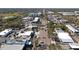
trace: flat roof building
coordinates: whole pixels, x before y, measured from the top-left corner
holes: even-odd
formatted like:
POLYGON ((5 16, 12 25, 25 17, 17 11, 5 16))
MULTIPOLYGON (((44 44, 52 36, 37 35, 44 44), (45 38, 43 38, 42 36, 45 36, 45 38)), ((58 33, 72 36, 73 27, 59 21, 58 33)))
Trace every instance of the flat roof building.
POLYGON ((78 30, 69 24, 66 24, 66 26, 70 31, 75 32, 79 32, 79 30, 78 30))
POLYGON ((30 13, 29 16, 38 17, 36 16, 41 16, 42 13, 40 12, 33 12, 35 13, 30 13))
POLYGON ((30 38, 32 33, 34 32, 32 31, 24 31, 22 34, 21 32, 16 36, 19 37, 26 38, 30 38))
POLYGON ((61 28, 57 28, 58 29, 55 29, 56 34, 57 33, 58 40, 63 43, 73 43, 74 42, 67 32, 64 32, 61 28))
POLYGON ((70 43, 69 45, 70 49, 77 50, 79 50, 79 44, 75 43, 70 43))
POLYGON ((9 35, 12 31, 12 29, 5 29, 4 31, 0 32, 0 36, 5 36, 9 35))
POLYGON ((48 11, 47 14, 54 14, 54 12, 52 11, 48 11))
POLYGON ((22 49, 24 45, 3 45, 0 49, 1 50, 22 50, 22 49))
POLYGON ((73 15, 75 15, 74 12, 59 12, 57 13, 61 14, 65 16, 68 15, 68 16, 73 15))
POLYGON ((64 43, 73 43, 74 42, 71 37, 70 37, 68 33, 64 32, 65 33, 58 33, 57 35, 60 41, 62 41, 64 43))
POLYGON ((1 50, 22 50, 26 40, 10 40, 6 42, 6 44, 1 45, 0 51, 1 50))
POLYGON ((50 21, 54 20, 54 16, 50 14, 48 16, 48 20, 52 20, 50 21))
POLYGON ((35 17, 33 21, 34 23, 35 21, 35 23, 39 21, 39 17, 35 17))

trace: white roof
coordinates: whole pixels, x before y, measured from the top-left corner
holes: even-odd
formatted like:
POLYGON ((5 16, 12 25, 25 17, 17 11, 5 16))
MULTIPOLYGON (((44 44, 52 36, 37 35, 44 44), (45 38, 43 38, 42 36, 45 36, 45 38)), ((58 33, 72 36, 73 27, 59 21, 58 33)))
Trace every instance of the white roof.
POLYGON ((5 29, 4 31, 0 32, 0 35, 5 35, 9 33, 9 32, 13 30, 11 29, 5 29))
POLYGON ((74 32, 78 32, 79 31, 70 25, 68 24, 65 26, 70 30, 74 32))
POLYGON ((34 17, 36 18, 32 21, 34 22, 37 22, 39 18, 38 17, 34 17))
POLYGON ((39 15, 43 13, 39 12, 38 12, 39 15))
POLYGON ((0 49, 1 50, 22 50, 22 49, 24 45, 3 45, 0 49))
POLYGON ((55 12, 49 11, 48 10, 48 14, 54 13, 55 12))
POLYGON ((74 48, 79 49, 79 44, 75 43, 70 44, 72 43, 70 43, 69 46, 74 49, 74 48))
POLYGON ((71 37, 70 37, 68 33, 62 32, 64 33, 58 33, 58 36, 59 40, 66 43, 66 42, 69 43, 67 42, 72 43, 73 41, 71 37))
POLYGON ((74 12, 57 12, 63 15, 75 15, 74 12))
POLYGON ((30 36, 33 31, 26 31, 28 32, 20 33, 19 32, 19 36, 23 35, 30 36))

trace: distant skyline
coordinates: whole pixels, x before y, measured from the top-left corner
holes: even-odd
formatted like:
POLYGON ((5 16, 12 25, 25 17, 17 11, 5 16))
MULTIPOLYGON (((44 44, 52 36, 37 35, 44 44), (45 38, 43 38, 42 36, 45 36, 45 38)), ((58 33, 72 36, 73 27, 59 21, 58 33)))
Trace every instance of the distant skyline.
POLYGON ((57 12, 63 11, 67 11, 71 12, 75 11, 79 11, 79 8, 0 8, 0 12, 4 12, 13 11, 17 11, 26 12, 24 11, 29 12, 35 12, 42 11, 44 9, 52 11, 59 11, 57 12))

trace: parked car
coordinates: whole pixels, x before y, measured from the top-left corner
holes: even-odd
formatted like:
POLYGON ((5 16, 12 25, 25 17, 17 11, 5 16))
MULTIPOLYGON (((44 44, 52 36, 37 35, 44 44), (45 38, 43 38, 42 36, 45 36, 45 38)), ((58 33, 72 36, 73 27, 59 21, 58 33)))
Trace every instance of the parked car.
POLYGON ((28 50, 32 49, 33 46, 31 40, 26 40, 25 44, 22 50, 28 50))

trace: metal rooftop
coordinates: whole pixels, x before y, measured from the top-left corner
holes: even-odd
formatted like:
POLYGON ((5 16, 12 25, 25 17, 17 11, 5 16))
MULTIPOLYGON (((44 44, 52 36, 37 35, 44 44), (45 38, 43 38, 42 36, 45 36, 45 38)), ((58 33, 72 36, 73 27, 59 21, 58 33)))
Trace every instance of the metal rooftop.
POLYGON ((66 24, 66 27, 73 32, 79 32, 79 31, 70 25, 71 24, 66 24))
POLYGON ((5 29, 4 31, 0 32, 0 35, 5 35, 12 31, 12 29, 5 29))
POLYGON ((70 37, 68 33, 64 32, 62 33, 58 33, 58 36, 59 40, 63 42, 64 43, 73 43, 74 42, 71 37, 70 37))

